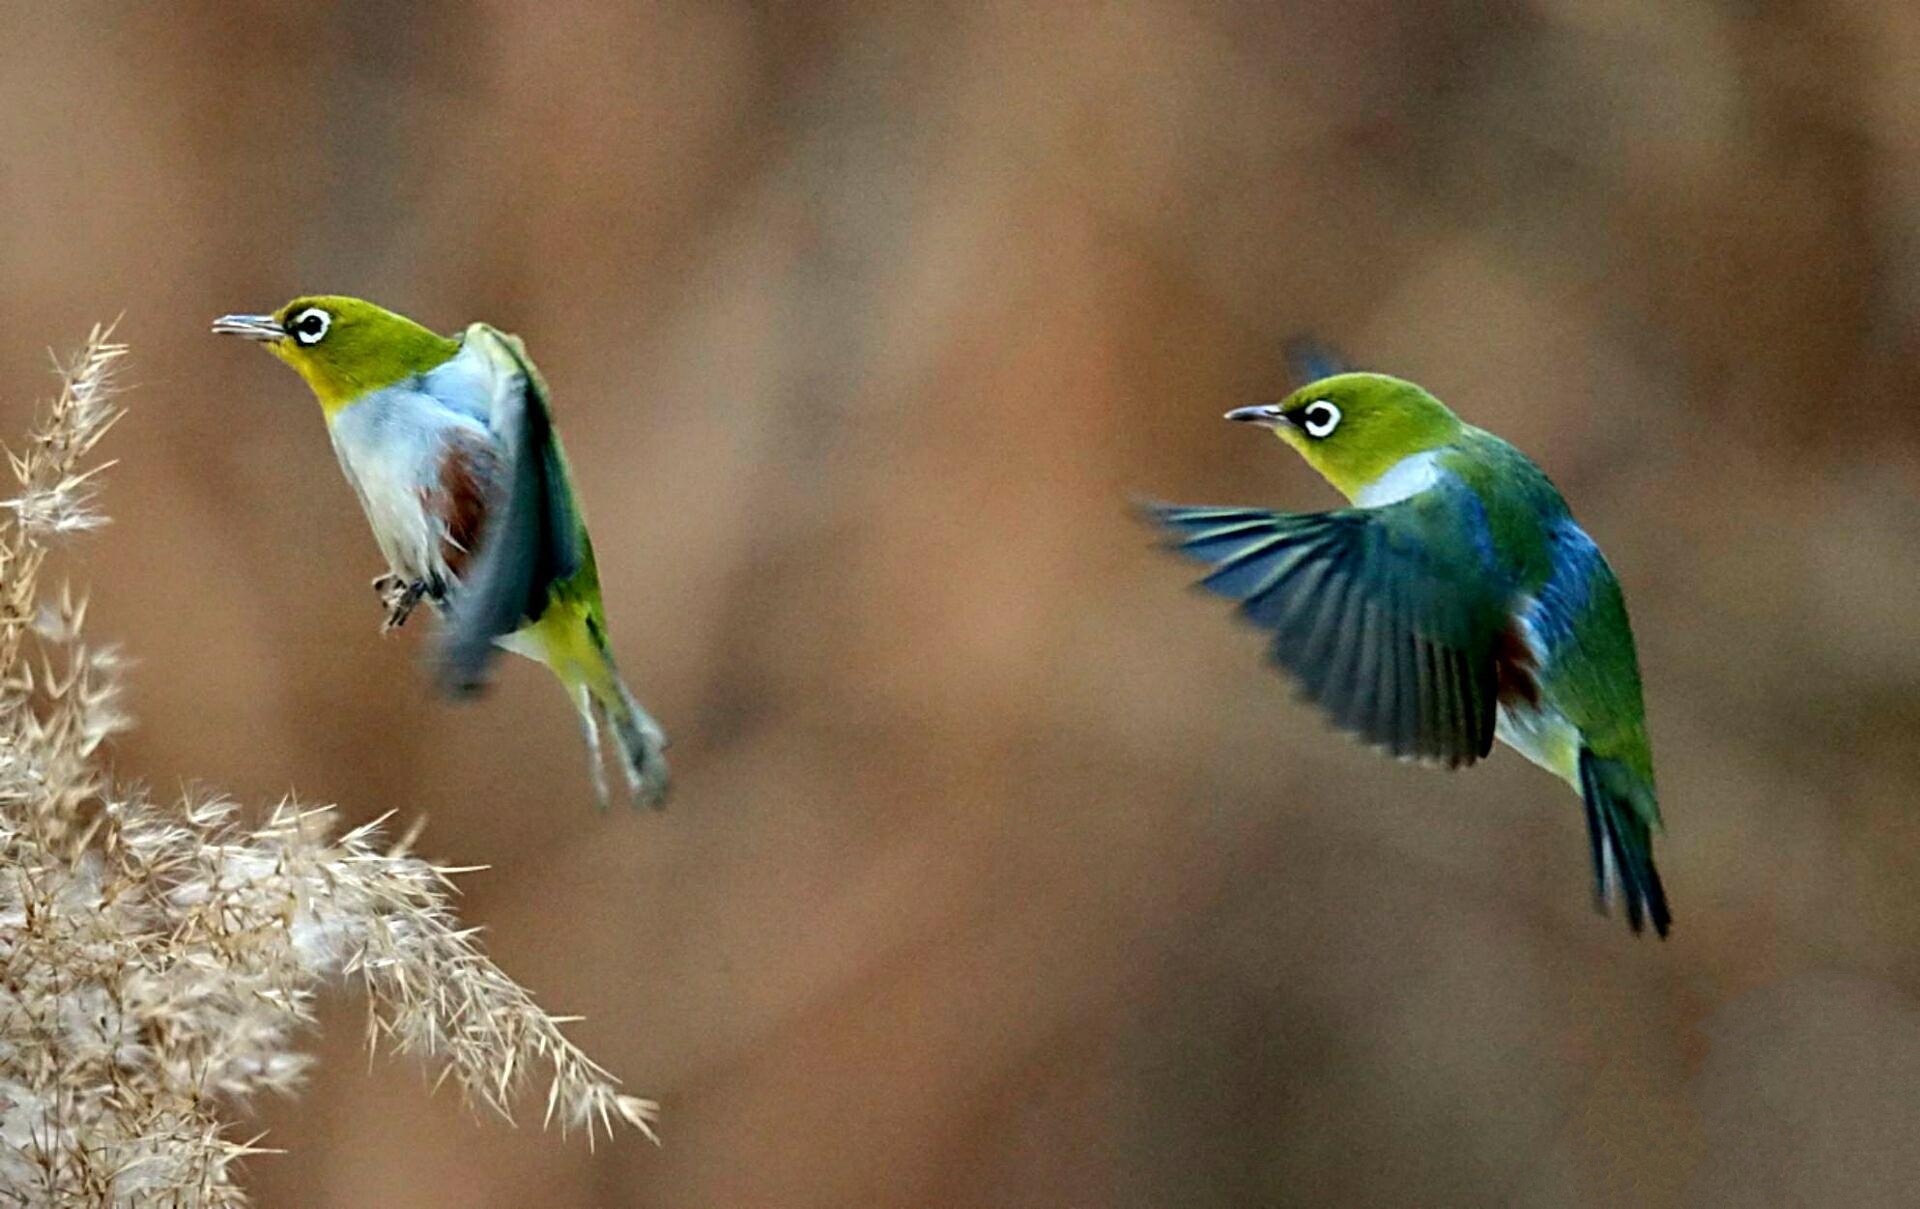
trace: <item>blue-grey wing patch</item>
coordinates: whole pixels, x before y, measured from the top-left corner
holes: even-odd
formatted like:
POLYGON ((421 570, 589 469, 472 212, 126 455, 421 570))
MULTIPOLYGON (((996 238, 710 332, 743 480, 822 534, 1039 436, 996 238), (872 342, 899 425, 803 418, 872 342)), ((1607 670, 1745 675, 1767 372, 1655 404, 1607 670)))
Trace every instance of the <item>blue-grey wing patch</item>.
POLYGON ((1291 386, 1297 388, 1322 379, 1351 371, 1355 368, 1338 350, 1314 337, 1305 334, 1295 336, 1287 342, 1284 352, 1291 386))
POLYGON ((1430 519, 1413 500, 1395 506, 1311 514, 1284 514, 1255 509, 1147 505, 1147 511, 1169 534, 1170 547, 1215 568, 1198 586, 1238 601, 1242 616, 1275 635, 1270 655, 1340 727, 1398 755, 1463 766, 1489 754, 1494 739, 1496 707, 1503 693, 1503 656, 1511 623, 1479 566, 1474 541, 1450 541, 1436 549, 1430 519))
POLYGON ((565 467, 553 430, 544 386, 516 341, 483 325, 473 325, 465 340, 486 342, 481 348, 497 372, 489 421, 499 462, 478 543, 449 607, 442 638, 440 676, 444 688, 457 694, 481 688, 497 640, 545 614, 554 586, 577 574, 585 560, 580 530, 573 514, 565 467))

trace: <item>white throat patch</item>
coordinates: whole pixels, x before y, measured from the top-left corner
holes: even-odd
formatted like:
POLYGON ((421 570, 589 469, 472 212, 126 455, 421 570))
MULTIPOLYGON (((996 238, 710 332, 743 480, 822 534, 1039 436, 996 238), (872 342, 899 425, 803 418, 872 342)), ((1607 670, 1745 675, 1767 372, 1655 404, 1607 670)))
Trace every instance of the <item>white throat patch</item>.
POLYGON ((1439 476, 1438 450, 1429 450, 1404 457, 1353 496, 1353 502, 1358 506, 1370 508, 1386 506, 1422 493, 1436 484, 1439 476))

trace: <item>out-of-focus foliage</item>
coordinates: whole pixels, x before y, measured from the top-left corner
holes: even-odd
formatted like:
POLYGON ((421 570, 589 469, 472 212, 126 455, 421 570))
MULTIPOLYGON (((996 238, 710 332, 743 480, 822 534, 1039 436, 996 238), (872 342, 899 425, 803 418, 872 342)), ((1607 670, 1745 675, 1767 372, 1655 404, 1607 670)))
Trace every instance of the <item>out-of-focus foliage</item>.
POLYGON ((1920 993, 1920 558, 1920 421, 1906 394, 1920 367, 1920 16, 1907 0, 1141 3, 660 5, 19 6, 0 58, 0 332, 48 332, 124 308, 150 400, 125 433, 114 526, 89 541, 94 630, 139 651, 122 775, 416 808, 490 871, 464 883, 501 963, 584 1016, 583 1044, 664 1103, 664 1145, 564 1150, 473 1121, 331 1028, 309 1095, 259 1112, 298 1152, 248 1164, 265 1204, 1752 1204, 1754 1166, 1725 1158, 1726 1127, 1770 1140, 1780 1188, 1859 1188, 1878 1154, 1798 1146, 1778 1086, 1837 1122, 1885 1119, 1869 1065, 1920 993), (1610 555, 1635 613, 1668 832, 1659 851, 1677 917, 1671 942, 1634 944, 1587 908, 1580 812, 1569 793, 1509 754, 1455 777, 1387 763, 1333 735, 1125 514, 1128 495, 1308 508, 1335 502, 1300 466, 1218 414, 1279 389, 1286 338, 1305 329, 1425 386, 1539 459, 1610 555), (674 737, 679 797, 661 817, 596 816, 569 721, 535 668, 508 668, 492 697, 457 711, 432 700, 412 637, 382 642, 368 578, 381 568, 309 401, 277 365, 203 334, 213 314, 268 306, 301 290, 351 290, 450 329, 480 317, 522 334, 548 377, 595 538, 622 664, 674 737), (1784 981, 1829 971, 1879 986, 1885 1011, 1747 1010, 1784 981))

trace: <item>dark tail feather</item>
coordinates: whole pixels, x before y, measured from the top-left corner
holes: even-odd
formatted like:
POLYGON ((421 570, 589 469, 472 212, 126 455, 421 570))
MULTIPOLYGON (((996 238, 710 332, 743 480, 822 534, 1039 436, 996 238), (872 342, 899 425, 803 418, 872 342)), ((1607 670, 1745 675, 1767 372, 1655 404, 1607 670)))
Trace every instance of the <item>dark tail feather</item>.
POLYGON ((665 805, 671 779, 664 752, 670 743, 660 727, 638 702, 620 676, 595 627, 589 626, 601 659, 597 667, 569 676, 560 676, 574 702, 588 750, 590 769, 598 801, 603 810, 610 804, 604 764, 603 730, 612 738, 619 765, 634 805, 659 808, 665 805))
POLYGON ((668 795, 670 776, 665 753, 669 742, 658 724, 639 704, 615 671, 609 685, 593 694, 593 706, 604 720, 613 736, 630 794, 636 806, 664 807, 668 795))
POLYGON ((1651 857, 1652 829, 1633 798, 1633 775, 1620 763, 1598 757, 1583 748, 1579 758, 1580 789, 1585 803, 1596 886, 1596 907, 1604 913, 1607 905, 1609 862, 1625 904, 1629 925, 1638 934, 1649 920, 1663 939, 1669 932, 1671 918, 1663 888, 1651 857))

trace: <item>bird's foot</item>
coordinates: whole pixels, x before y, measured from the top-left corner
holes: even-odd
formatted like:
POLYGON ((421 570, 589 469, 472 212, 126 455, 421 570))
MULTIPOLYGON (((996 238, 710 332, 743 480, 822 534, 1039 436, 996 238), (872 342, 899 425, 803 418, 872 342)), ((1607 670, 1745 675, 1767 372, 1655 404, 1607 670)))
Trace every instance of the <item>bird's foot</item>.
POLYGON ((382 602, 388 610, 388 614, 382 625, 382 633, 389 633, 404 625, 419 602, 431 594, 431 586, 425 581, 406 582, 398 576, 386 575, 375 581, 375 587, 381 592, 382 602))

